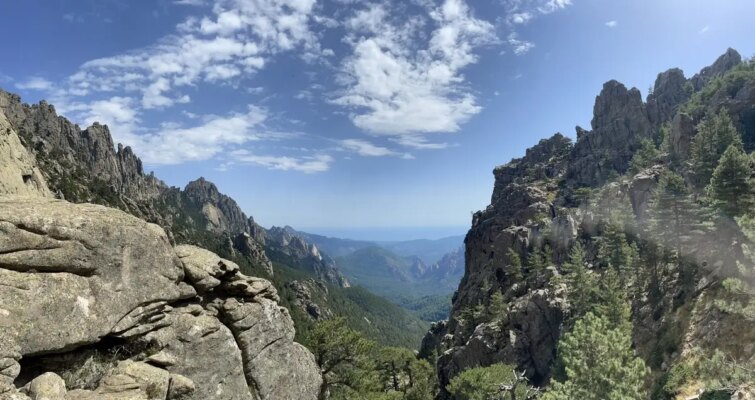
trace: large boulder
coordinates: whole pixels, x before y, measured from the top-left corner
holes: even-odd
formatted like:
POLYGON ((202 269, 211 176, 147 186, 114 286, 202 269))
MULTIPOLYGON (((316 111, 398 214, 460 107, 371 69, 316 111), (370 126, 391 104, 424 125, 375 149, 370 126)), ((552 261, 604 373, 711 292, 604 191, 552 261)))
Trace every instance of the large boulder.
POLYGON ((263 400, 286 399, 316 399, 323 381, 314 357, 306 348, 293 341, 294 333, 293 323, 287 310, 268 298, 257 299, 253 302, 241 302, 234 298, 224 301, 221 312, 223 321, 229 326, 235 337, 244 360, 244 368, 247 380, 263 400))
POLYGON ((648 217, 647 213, 656 187, 660 178, 663 169, 663 165, 657 165, 640 172, 633 177, 629 185, 629 198, 635 215, 638 221, 645 221, 648 217))
POLYGON ((188 400, 214 399, 219 400, 253 400, 245 376, 241 353, 230 330, 211 312, 196 304, 176 308, 168 315, 169 325, 165 327, 147 334, 144 339, 151 347, 159 350, 147 358, 147 362, 165 369, 169 372, 186 378, 192 382, 193 389, 182 395, 181 399, 188 400))
POLYGON ((123 212, 101 206, 85 204, 77 205, 54 199, 1 197, 0 202, 0 282, 4 283, 0 295, 0 325, 10 333, 22 356, 62 351, 97 341, 118 327, 122 330, 131 328, 121 321, 141 306, 159 302, 179 300, 178 282, 183 279, 183 268, 162 229, 123 212))

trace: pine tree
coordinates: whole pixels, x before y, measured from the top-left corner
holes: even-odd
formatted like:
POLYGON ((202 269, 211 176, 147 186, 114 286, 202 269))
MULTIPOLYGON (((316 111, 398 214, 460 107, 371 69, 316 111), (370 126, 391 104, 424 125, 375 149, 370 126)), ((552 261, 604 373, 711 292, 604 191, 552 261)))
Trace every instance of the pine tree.
POLYGON ((666 250, 674 250, 674 256, 678 260, 684 252, 686 244, 692 240, 694 235, 698 235, 706 230, 706 221, 708 217, 705 209, 693 201, 681 176, 671 171, 666 170, 661 174, 658 185, 653 195, 650 212, 651 220, 651 231, 666 250))
POLYGON ((565 280, 567 284, 567 290, 571 307, 571 313, 573 317, 580 317, 589 311, 593 302, 596 287, 594 275, 586 268, 585 251, 581 243, 578 242, 571 248, 568 261, 562 265, 562 269, 565 274, 565 280))
POLYGON ((320 400, 328 398, 330 391, 339 388, 353 388, 362 380, 362 376, 365 372, 365 364, 371 351, 375 347, 375 343, 365 338, 358 332, 348 327, 344 318, 331 319, 317 323, 305 338, 305 342, 314 355, 323 377, 323 382, 319 396, 320 400))
POLYGON ((413 400, 431 400, 434 396, 436 381, 432 367, 427 361, 418 359, 413 351, 405 348, 385 347, 378 350, 375 355, 376 386, 371 390, 378 392, 400 394, 402 399, 413 400))
POLYGON ((546 254, 542 248, 536 246, 533 250, 529 255, 527 259, 529 269, 528 274, 534 281, 538 281, 543 276, 548 265, 548 260, 546 254))
POLYGON ((641 148, 635 153, 630 162, 630 167, 629 169, 631 173, 635 174, 655 164, 660 156, 660 153, 656 147, 652 140, 646 138, 641 140, 641 148))
POLYGON ((522 266, 523 266, 521 258, 518 253, 511 248, 509 248, 507 252, 507 257, 509 261, 508 265, 506 267, 506 273, 509 278, 514 282, 519 282, 523 279, 522 266))
POLYGON ((498 321, 507 315, 508 308, 503 295, 500 290, 496 290, 491 296, 489 302, 486 312, 488 321, 498 321))
POLYGON ((528 385, 527 379, 512 366, 498 363, 490 366, 467 369, 452 379, 446 388, 456 400, 531 400, 537 397, 539 390, 528 385))
POLYGON ((620 278, 616 270, 610 269, 602 275, 598 292, 598 300, 595 309, 595 314, 605 318, 610 324, 611 329, 620 329, 627 332, 627 334, 631 334, 630 309, 627 299, 627 289, 620 278))
POLYGON ((634 355, 631 345, 631 335, 623 329, 617 329, 607 318, 588 313, 585 317, 577 321, 573 329, 564 335, 558 346, 559 357, 565 368, 567 378, 562 382, 553 382, 542 398, 544 400, 642 400, 647 398, 644 382, 647 370, 643 361, 634 355))
POLYGON ((742 140, 740 135, 734 126, 727 112, 722 109, 718 114, 706 116, 703 120, 697 127, 697 133, 693 139, 691 147, 691 166, 695 179, 695 183, 698 188, 703 188, 707 186, 721 157, 728 147, 733 144, 738 146, 742 146, 742 140))
POLYGON ((603 267, 612 266, 621 272, 622 279, 625 280, 627 276, 627 270, 631 267, 632 257, 631 249, 627 241, 626 235, 618 224, 610 223, 605 226, 600 238, 598 250, 598 258, 603 267))
POLYGON ((732 144, 726 150, 718 163, 706 191, 708 195, 719 209, 732 218, 747 213, 752 213, 755 206, 755 182, 753 178, 753 166, 752 160, 739 146, 732 144))

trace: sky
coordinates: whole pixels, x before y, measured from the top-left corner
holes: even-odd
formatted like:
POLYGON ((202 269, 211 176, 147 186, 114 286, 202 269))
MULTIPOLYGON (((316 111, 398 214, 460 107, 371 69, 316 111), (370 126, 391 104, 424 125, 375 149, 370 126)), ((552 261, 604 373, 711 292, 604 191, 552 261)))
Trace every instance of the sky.
POLYGON ((752 27, 755 4, 752 0, 697 1, 681 0, 389 0, 139 0, 0 0, 0 36, 5 38, 0 63, 0 88, 20 94, 27 104, 46 99, 62 114, 83 127, 97 121, 108 125, 116 141, 132 146, 150 170, 170 185, 181 187, 200 176, 212 181, 264 226, 287 225, 314 232, 359 238, 388 239, 392 233, 407 239, 465 233, 474 211, 486 208, 493 188, 493 168, 523 154, 525 149, 558 131, 573 138, 575 125, 589 128, 594 100, 604 82, 613 78, 646 93, 660 71, 680 66, 688 78, 731 46, 747 57, 755 54, 755 32, 752 27))

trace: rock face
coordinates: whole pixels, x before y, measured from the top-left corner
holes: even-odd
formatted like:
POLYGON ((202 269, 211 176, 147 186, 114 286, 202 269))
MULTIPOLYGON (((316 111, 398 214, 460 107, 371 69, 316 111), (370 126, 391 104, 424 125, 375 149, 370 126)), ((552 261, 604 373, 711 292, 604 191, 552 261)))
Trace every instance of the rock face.
POLYGON ((3 114, 0 112, 0 193, 20 195, 41 195, 47 197, 52 196, 41 173, 36 164, 36 160, 27 151, 3 114))
POLYGON ((117 152, 107 126, 96 124, 83 130, 57 114, 53 106, 43 101, 33 106, 22 104, 18 96, 0 90, 0 111, 34 154, 53 191, 64 193, 67 199, 76 202, 99 200, 103 197, 108 197, 112 204, 140 217, 148 217, 156 211, 138 207, 137 202, 156 198, 165 186, 162 182, 150 175, 145 175, 140 161, 128 147, 118 146, 117 152))
POLYGON ((273 227, 265 233, 264 243, 272 252, 288 262, 288 264, 301 269, 308 270, 320 279, 326 282, 342 287, 349 287, 350 284, 345 276, 341 273, 336 264, 335 260, 320 251, 317 246, 308 242, 294 231, 290 229, 278 227, 273 227))
POLYGON ((232 198, 220 193, 216 186, 202 177, 187 184, 183 192, 184 196, 199 209, 206 222, 206 230, 218 233, 228 232, 234 233, 249 232, 249 221, 236 202, 232 198))
POLYGON ((659 74, 655 82, 652 93, 647 95, 647 103, 648 117, 656 129, 664 122, 670 120, 675 115, 677 110, 680 105, 689 99, 691 91, 686 88, 687 81, 681 69, 673 68, 659 74))
POLYGON ((633 153, 638 149, 643 138, 650 138, 653 132, 648 112, 639 92, 636 88, 628 89, 621 83, 613 80, 605 83, 595 102, 592 123, 592 131, 582 133, 574 146, 569 163, 568 180, 575 186, 592 186, 603 183, 613 174, 626 172, 633 153))
POLYGON ((73 400, 104 399, 250 399, 317 399, 322 380, 312 353, 293 341, 294 327, 286 309, 277 305, 278 295, 269 281, 240 274, 238 265, 201 248, 186 245, 173 248, 164 230, 123 212, 98 205, 72 203, 43 197, 15 197, 0 193, 0 397, 73 400))
POLYGON ((524 258, 531 247, 550 239, 540 233, 549 225, 562 227, 554 230, 559 241, 572 241, 573 221, 563 216, 564 221, 553 224, 552 220, 560 221, 554 214, 553 197, 551 193, 557 188, 547 183, 564 176, 572 147, 571 141, 559 133, 550 138, 542 140, 522 157, 494 170, 496 179, 490 206, 474 215, 472 226, 466 238, 465 273, 453 300, 452 318, 446 323, 434 325, 432 332, 423 340, 422 354, 438 353, 438 372, 442 387, 463 369, 500 362, 515 364, 535 382, 543 382, 549 375, 549 367, 555 354, 555 347, 560 331, 559 327, 565 305, 559 296, 543 286, 544 282, 534 282, 529 286, 514 283, 504 270, 509 261, 507 252, 510 248, 524 258), (511 307, 508 317, 500 324, 480 324, 475 326, 459 317, 463 310, 477 304, 487 304, 493 292, 501 292, 511 307), (483 286, 489 288, 487 292, 480 290, 483 286))
POLYGON ((722 75, 741 63, 742 59, 740 54, 735 50, 730 48, 711 65, 702 69, 699 73, 695 74, 690 80, 695 90, 700 90, 706 84, 715 78, 722 75))
MULTIPOLYGON (((522 157, 494 169, 495 182, 489 207, 473 215, 471 228, 465 239, 465 272, 455 295, 450 320, 434 324, 423 341, 420 356, 428 358, 437 353, 438 375, 442 388, 463 369, 502 362, 514 365, 538 385, 548 382, 555 357, 555 349, 569 305, 564 288, 558 284, 545 285, 547 280, 559 274, 559 266, 566 258, 568 249, 577 240, 585 243, 588 262, 597 254, 596 237, 601 235, 601 209, 629 203, 638 224, 645 224, 653 192, 665 165, 655 165, 634 175, 608 183, 626 172, 643 139, 659 139, 660 128, 668 123, 668 162, 683 172, 688 161, 696 125, 706 114, 726 109, 743 135, 746 149, 755 148, 755 83, 750 79, 724 78, 721 85, 697 92, 707 83, 741 64, 740 55, 731 49, 688 81, 680 69, 671 69, 658 75, 653 91, 644 104, 637 88, 628 89, 617 81, 608 81, 596 98, 590 132, 577 126, 575 145, 559 134, 539 142, 522 157), (532 251, 547 246, 551 249, 554 265, 546 268, 544 275, 522 280, 511 274, 510 252, 515 252, 524 261, 532 251), (496 292, 502 294, 506 311, 492 321, 473 318, 474 307, 487 306, 496 292), (590 195, 601 189, 601 204, 591 204, 590 195)), ((676 329, 685 349, 700 346, 711 349, 711 333, 730 332, 737 324, 709 310, 703 311, 705 285, 710 283, 711 276, 698 276, 700 281, 694 294, 684 293, 672 282, 668 288, 671 307, 645 305, 633 314, 636 349, 647 360, 664 352, 663 346, 670 340, 666 331, 676 329), (691 307, 699 311, 691 325, 684 315, 691 307), (690 296, 677 312, 683 296, 690 296)), ((742 343, 751 342, 750 333, 738 333, 742 343)), ((447 399, 449 394, 442 390, 439 398, 447 399)))
POLYGON ((178 283, 183 280, 183 268, 162 229, 119 211, 96 205, 74 205, 60 200, 2 197, 0 201, 0 273, 5 284, 0 294, 2 307, 10 317, 6 324, 19 346, 22 356, 64 351, 68 348, 94 343, 115 330, 123 331, 133 328, 129 314, 141 306, 175 301, 180 298, 178 283))
POLYGON ((299 308, 303 314, 308 315, 311 319, 315 321, 332 318, 334 313, 329 309, 321 305, 326 303, 328 292, 328 287, 322 281, 310 279, 303 281, 293 281, 288 284, 289 289, 293 295, 293 305, 299 308))
POLYGON ((653 193, 658 183, 662 171, 662 167, 657 165, 640 172, 633 177, 629 186, 629 196, 635 217, 640 221, 644 221, 648 218, 647 211, 651 202, 653 193))

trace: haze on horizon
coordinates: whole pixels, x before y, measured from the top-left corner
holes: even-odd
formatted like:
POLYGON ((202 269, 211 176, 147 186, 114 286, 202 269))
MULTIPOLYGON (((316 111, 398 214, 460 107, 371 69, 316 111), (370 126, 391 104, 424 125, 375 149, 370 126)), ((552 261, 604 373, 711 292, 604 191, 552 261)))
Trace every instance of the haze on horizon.
POLYGON ((753 55, 751 15, 755 15, 755 3, 745 0, 715 1, 484 0, 426 0, 373 2, 294 0, 272 1, 226 0, 164 0, 147 6, 120 0, 71 4, 36 0, 4 3, 0 15, 0 34, 9 39, 0 68, 0 87, 19 94, 29 104, 46 98, 61 114, 85 126, 97 120, 109 126, 116 141, 132 146, 148 167, 170 185, 181 186, 201 175, 213 182, 261 224, 294 227, 334 236, 340 231, 354 238, 378 240, 405 231, 405 237, 462 235, 472 213, 489 203, 493 167, 523 154, 523 150, 557 131, 574 138, 574 125, 589 127, 594 98, 606 80, 615 79, 646 93, 659 71, 680 66, 688 78, 731 46, 746 56, 753 55), (31 29, 24 23, 33 17, 40 22, 31 29))

